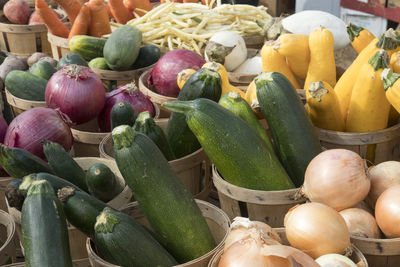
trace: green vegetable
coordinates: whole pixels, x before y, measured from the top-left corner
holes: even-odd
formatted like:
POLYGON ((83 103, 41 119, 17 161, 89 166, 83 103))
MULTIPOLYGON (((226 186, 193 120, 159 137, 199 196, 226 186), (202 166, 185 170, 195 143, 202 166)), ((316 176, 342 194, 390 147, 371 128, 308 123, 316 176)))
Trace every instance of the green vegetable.
POLYGON ((69 65, 74 64, 88 67, 88 65, 84 58, 78 54, 76 53, 69 53, 64 56, 58 61, 57 68, 58 70, 62 68, 65 65, 69 65))
POLYGON ((8 91, 14 96, 22 99, 34 101, 45 101, 45 89, 46 91, 47 80, 28 72, 17 70, 12 70, 6 77, 5 82, 5 86, 8 91))
POLYGON ((84 35, 77 35, 72 37, 69 41, 69 48, 71 52, 74 52, 78 54, 83 57, 86 61, 90 61, 95 58, 104 56, 103 55, 103 49, 106 42, 106 39, 102 38, 100 38, 84 35))
POLYGON ((161 56, 161 52, 160 48, 154 45, 145 45, 140 48, 139 54, 133 65, 132 64, 131 69, 137 69, 147 67, 151 65, 156 63, 160 58, 161 56))
POLYGON ((91 60, 88 64, 89 67, 93 69, 109 70, 109 68, 104 58, 103 57, 99 57, 91 60))
POLYGON ((56 70, 49 62, 45 61, 38 61, 38 62, 31 66, 29 70, 29 72, 33 74, 46 80, 49 80, 51 77, 56 71, 56 70))
POLYGON ((113 106, 110 117, 111 123, 111 129, 113 129, 118 126, 121 125, 127 125, 132 126, 134 125, 137 118, 137 113, 136 111, 130 103, 126 101, 122 101, 117 103, 113 106))

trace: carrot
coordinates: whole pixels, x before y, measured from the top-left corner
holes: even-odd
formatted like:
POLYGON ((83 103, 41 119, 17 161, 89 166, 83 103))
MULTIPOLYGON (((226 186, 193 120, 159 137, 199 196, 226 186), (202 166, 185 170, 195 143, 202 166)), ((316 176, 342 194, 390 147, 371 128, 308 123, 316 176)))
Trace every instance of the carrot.
POLYGON ((131 6, 130 0, 123 0, 123 3, 125 7, 128 11, 129 13, 133 14, 134 9, 135 8, 131 6))
MULTIPOLYGON (((132 9, 134 9, 134 13, 135 11, 139 16, 143 16, 145 13, 141 11, 135 9, 142 9, 148 11, 150 11, 152 8, 152 4, 151 6, 150 0, 129 0, 129 4, 132 9)), ((182 4, 182 0, 180 1, 182 4)))
POLYGON ((105 3, 104 4, 104 5, 107 11, 107 13, 109 17, 109 19, 110 19, 114 18, 113 14, 112 14, 110 5, 105 3))
MULTIPOLYGON (((170 0, 170 2, 182 3, 184 1, 180 0, 170 0)), ((167 1, 165 0, 161 0, 161 3, 165 3, 167 1)), ((196 0, 196 2, 197 2, 197 1, 196 0)))
POLYGON ((129 21, 134 18, 133 14, 129 12, 127 8, 124 5, 122 0, 109 0, 110 7, 111 9, 111 13, 115 19, 118 23, 125 24, 129 21))
POLYGON ((183 0, 183 3, 197 3, 200 1, 196 0, 183 0))
POLYGON ((35 0, 35 9, 39 14, 42 18, 48 29, 51 34, 55 35, 60 37, 67 38, 69 34, 69 30, 60 20, 57 16, 51 9, 44 1, 45 0, 35 0))
POLYGON ((104 0, 90 0, 88 5, 90 9, 91 17, 91 22, 89 28, 89 35, 96 37, 100 37, 103 35, 111 33, 111 28, 106 8, 104 4, 104 0))
POLYGON ((80 12, 76 18, 74 23, 69 34, 68 38, 71 38, 76 35, 86 35, 88 32, 91 19, 90 9, 88 8, 87 4, 84 4, 81 8, 80 12))
POLYGON ((81 5, 79 1, 77 0, 55 0, 64 10, 67 14, 69 21, 70 19, 71 24, 73 24, 81 8, 81 5))
POLYGON ((90 0, 79 0, 79 3, 82 5, 88 2, 90 0))

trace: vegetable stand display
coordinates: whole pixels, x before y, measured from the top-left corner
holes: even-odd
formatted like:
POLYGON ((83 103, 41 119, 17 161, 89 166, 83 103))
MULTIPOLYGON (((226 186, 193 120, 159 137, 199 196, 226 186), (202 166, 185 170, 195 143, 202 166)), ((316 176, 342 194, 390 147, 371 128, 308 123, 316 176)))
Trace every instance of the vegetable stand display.
POLYGON ((63 38, 52 34, 50 32, 48 33, 47 34, 48 40, 51 46, 51 50, 53 58, 57 60, 61 59, 62 57, 71 52, 69 48, 69 41, 67 38, 63 38))
POLYGON ((7 102, 11 107, 15 116, 16 116, 27 110, 37 107, 46 107, 46 102, 44 101, 34 101, 22 99, 12 95, 6 88, 5 90, 7 102))

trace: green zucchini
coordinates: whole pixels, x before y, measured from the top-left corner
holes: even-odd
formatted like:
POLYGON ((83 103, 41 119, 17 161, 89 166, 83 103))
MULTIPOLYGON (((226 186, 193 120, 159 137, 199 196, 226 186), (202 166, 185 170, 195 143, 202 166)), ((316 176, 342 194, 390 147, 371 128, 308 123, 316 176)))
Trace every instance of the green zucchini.
POLYGON ((15 178, 21 178, 32 173, 45 172, 49 173, 53 173, 51 167, 44 161, 38 157, 27 151, 17 148, 10 148, 0 143, 0 164, 9 175, 15 178))
POLYGON ((160 48, 154 45, 146 45, 141 47, 137 58, 131 68, 132 69, 138 69, 150 66, 155 63, 159 60, 161 56, 161 52, 160 48))
POLYGON ((23 71, 17 70, 12 70, 6 77, 5 82, 5 86, 8 91, 14 96, 25 100, 38 101, 45 101, 45 94, 46 86, 48 81, 31 73, 23 71))
POLYGON ((119 182, 112 171, 105 165, 101 163, 94 163, 89 169, 86 173, 86 183, 90 194, 103 201, 107 202, 111 200, 120 193, 121 193, 124 188, 119 182))
POLYGON ((125 25, 120 27, 113 31, 107 40, 104 46, 103 53, 105 59, 110 69, 115 70, 128 70, 136 60, 138 56, 142 39, 142 35, 141 31, 137 28, 129 25, 125 25))
POLYGON ((57 143, 46 140, 42 141, 44 154, 55 174, 64 179, 72 183, 88 193, 88 189, 86 183, 86 175, 85 171, 81 168, 63 147, 57 143))
POLYGON ((60 202, 57 198, 51 185, 46 180, 34 181, 29 189, 22 208, 21 222, 26 266, 39 267, 72 267, 67 226, 65 216, 60 202))
POLYGON ((95 58, 104 56, 103 55, 103 49, 107 39, 94 37, 93 36, 81 35, 77 35, 72 37, 69 41, 69 47, 70 51, 78 54, 83 57, 86 61, 90 61, 95 58))
POLYGON ((58 61, 57 66, 57 68, 58 70, 62 68, 65 65, 69 65, 74 64, 88 67, 88 65, 84 58, 78 54, 76 53, 69 53, 65 55, 58 61))
POLYGON ((117 265, 124 266, 173 266, 178 265, 176 261, 152 236, 149 232, 145 230, 143 226, 127 215, 107 207, 106 207, 98 217, 95 226, 95 242, 99 251, 106 261, 117 265), (137 244, 137 246, 132 246, 132 244, 137 244))
POLYGON ((191 101, 170 101, 163 104, 164 107, 174 112, 180 112, 184 114, 190 128, 197 137, 208 156, 222 175, 228 182, 241 187, 257 190, 285 190, 295 187, 286 172, 275 155, 261 138, 246 122, 216 103, 207 99, 201 98, 191 101))
POLYGON ((152 228, 161 237, 161 243, 171 254, 177 261, 181 263, 189 261, 199 257, 211 251, 215 246, 215 242, 206 222, 199 208, 196 204, 193 197, 177 175, 173 170, 161 152, 151 139, 142 133, 136 132, 129 126, 124 125, 116 127, 112 132, 112 136, 114 143, 114 156, 119 169, 125 180, 133 192, 135 197, 148 220, 152 228))
POLYGON ((255 78, 255 82, 257 90, 257 96, 262 111, 271 131, 273 140, 278 152, 278 156, 282 164, 297 187, 301 186, 304 181, 304 175, 307 167, 311 160, 322 151, 318 136, 295 89, 286 77, 279 73, 275 72, 267 72, 259 75, 255 78))
POLYGON ((219 104, 233 113, 240 118, 247 122, 250 127, 254 129, 265 142, 270 150, 270 151, 274 152, 274 148, 269 137, 250 107, 246 100, 243 99, 239 93, 235 91, 231 91, 220 98, 219 104))
POLYGON ((130 103, 126 101, 123 101, 116 103, 112 108, 110 116, 111 124, 111 129, 113 129, 118 126, 121 125, 127 125, 132 126, 134 125, 138 115, 136 111, 130 103))
POLYGON ((102 57, 98 57, 93 59, 88 63, 88 66, 93 69, 109 70, 109 68, 104 58, 102 57))
POLYGON ((148 136, 158 147, 168 161, 174 160, 175 159, 174 155, 170 146, 163 130, 156 124, 148 111, 147 111, 139 114, 139 115, 133 127, 134 130, 142 133, 148 136))
POLYGON ((90 195, 83 191, 79 191, 72 187, 66 186, 59 190, 57 194, 58 197, 62 203, 64 212, 68 222, 93 240, 95 236, 94 233, 94 227, 96 222, 96 218, 102 211, 107 205, 107 204, 90 195))
POLYGON ((18 178, 16 178, 7 184, 5 191, 5 196, 10 207, 13 207, 20 211, 22 207, 24 199, 24 196, 20 193, 19 188, 20 184, 22 183, 22 179, 18 178))
POLYGON ((56 71, 56 70, 49 62, 45 61, 38 61, 30 67, 29 72, 33 74, 46 80, 49 80, 51 77, 56 71))
MULTIPOLYGON (((218 73, 206 68, 202 68, 191 76, 184 85, 178 96, 178 100, 193 100, 199 98, 207 98, 217 102, 220 98, 221 94, 221 79, 218 73)), ((191 131, 188 126, 185 119, 185 115, 173 112, 168 122, 166 130, 166 136, 176 158, 180 158, 192 153, 199 149, 201 147, 195 136, 191 131)))

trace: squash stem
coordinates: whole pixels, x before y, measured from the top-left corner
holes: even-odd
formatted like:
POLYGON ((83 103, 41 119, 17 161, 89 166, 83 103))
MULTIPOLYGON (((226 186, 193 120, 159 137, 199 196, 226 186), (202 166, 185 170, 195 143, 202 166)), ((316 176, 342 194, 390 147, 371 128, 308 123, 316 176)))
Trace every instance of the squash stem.
POLYGON ((356 25, 352 23, 349 23, 347 26, 347 32, 349 37, 351 41, 354 41, 355 38, 358 37, 361 31, 365 29, 364 28, 360 26, 356 25))
POLYGON ((130 147, 132 144, 137 134, 130 126, 126 125, 121 125, 119 126, 118 126, 112 130, 112 136, 114 144, 114 148, 118 150, 125 147, 130 147))
POLYGON ((376 47, 386 50, 392 50, 396 48, 400 45, 400 37, 399 33, 391 28, 388 30, 380 36, 378 41, 376 45, 376 47))
POLYGON ((389 68, 385 68, 382 73, 381 75, 381 79, 383 83, 385 91, 386 91, 391 87, 392 87, 395 82, 400 78, 400 74, 396 73, 395 73, 389 68))
POLYGON ((67 186, 59 190, 58 189, 57 196, 61 202, 66 202, 71 196, 75 195, 75 189, 73 187, 67 186))
POLYGON ((368 62, 374 69, 374 71, 378 71, 377 70, 382 68, 383 69, 387 68, 389 64, 389 57, 385 50, 383 49, 381 49, 375 53, 368 61, 368 62))
POLYGON ((322 96, 330 92, 328 90, 324 88, 322 80, 318 82, 312 82, 308 90, 312 98, 316 98, 318 102, 321 102, 322 98, 322 96))
POLYGON ((38 181, 33 181, 29 187, 27 194, 27 196, 30 196, 40 194, 46 194, 55 195, 54 189, 52 187, 48 181, 44 180, 40 180, 38 181))
POLYGON ((108 212, 112 209, 108 207, 106 207, 100 214, 96 219, 95 230, 98 233, 112 233, 115 226, 116 225, 120 223, 120 220, 114 215, 108 212))

